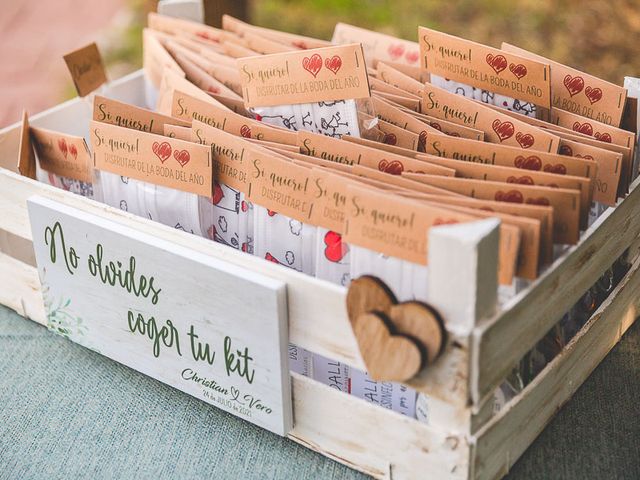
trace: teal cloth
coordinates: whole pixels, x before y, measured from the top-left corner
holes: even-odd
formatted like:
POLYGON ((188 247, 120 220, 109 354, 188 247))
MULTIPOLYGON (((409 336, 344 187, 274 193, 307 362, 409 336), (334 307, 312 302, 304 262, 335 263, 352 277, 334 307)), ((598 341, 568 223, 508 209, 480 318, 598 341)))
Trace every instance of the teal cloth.
MULTIPOLYGON (((339 479, 366 478, 360 474, 292 442, 265 431, 62 338, 0 306, 0 479, 163 479, 219 478, 230 479, 339 479)), ((640 321, 632 329, 514 467, 508 479, 640 479, 640 321)))

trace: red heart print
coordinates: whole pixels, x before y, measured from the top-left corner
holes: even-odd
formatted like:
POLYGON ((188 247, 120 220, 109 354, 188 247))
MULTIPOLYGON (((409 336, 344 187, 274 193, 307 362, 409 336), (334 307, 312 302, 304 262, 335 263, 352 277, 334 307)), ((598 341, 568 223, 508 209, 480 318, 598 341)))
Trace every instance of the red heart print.
POLYGON ((218 94, 220 93, 220 89, 218 87, 212 86, 208 86, 207 91, 210 93, 214 94, 218 94))
POLYGON ((388 53, 392 60, 396 60, 402 56, 405 50, 405 47, 401 44, 391 44, 388 48, 388 53))
POLYGON ((514 161, 514 165, 518 168, 523 169, 535 171, 539 171, 542 167, 542 161, 538 156, 532 155, 527 157, 521 156, 517 156, 514 161))
POLYGON ((559 149, 559 154, 562 155, 569 156, 573 156, 573 152, 571 147, 567 145, 561 145, 559 149))
POLYGON ((432 127, 438 130, 438 131, 442 131, 442 128, 440 124, 436 122, 431 122, 430 125, 432 127))
POLYGON ((506 202, 513 203, 523 203, 524 199, 523 195, 517 190, 511 190, 507 192, 500 191, 496 192, 494 197, 496 201, 506 202))
POLYGON ((247 212, 249 208, 249 207, 246 201, 243 200, 241 203, 241 208, 242 212, 247 212))
POLYGON ((545 206, 549 206, 550 204, 549 200, 547 198, 543 197, 540 197, 536 198, 528 198, 526 202, 528 204, 545 206))
POLYGON ((612 138, 610 134, 608 133, 604 133, 596 132, 594 136, 596 139, 605 142, 610 143, 612 142, 612 138))
POLYGON ((413 64, 417 62, 419 58, 419 52, 417 51, 410 51, 412 52, 408 52, 405 54, 405 58, 409 64, 413 64))
POLYGON ((274 263, 278 264, 282 264, 278 259, 271 254, 272 253, 267 252, 265 255, 265 259, 274 263))
POLYGON ((514 183, 528 185, 534 185, 534 181, 533 181, 532 177, 528 176, 523 176, 519 177, 513 176, 509 176, 507 179, 507 183, 514 183))
POLYGON ((251 132, 251 128, 247 125, 242 125, 240 132, 241 136, 247 138, 251 138, 252 133, 251 132))
POLYGON ((380 171, 394 175, 400 175, 404 170, 404 166, 399 160, 394 160, 390 162, 384 159, 379 162, 378 167, 380 171))
POLYGON ((214 184, 214 190, 212 200, 213 205, 218 205, 220 201, 224 198, 224 193, 220 185, 216 182, 214 184))
POLYGON ((60 138, 59 140, 58 138, 58 147, 59 149, 62 153, 66 160, 68 149, 66 141, 64 138, 60 138))
POLYGON ((519 131, 516 135, 516 140, 523 149, 526 149, 531 147, 535 142, 534 137, 530 134, 523 134, 519 131))
POLYGON ((516 64, 512 63, 509 65, 509 69, 514 75, 519 80, 526 76, 528 72, 526 66, 522 64, 516 64))
POLYGON ((335 263, 339 263, 345 256, 348 252, 349 248, 347 244, 343 243, 342 237, 339 233, 332 231, 328 231, 324 237, 324 242, 326 246, 324 253, 326 258, 330 261, 335 263))
POLYGON ((584 91, 586 96, 589 100, 591 105, 601 100, 603 92, 600 88, 593 88, 589 86, 587 86, 584 91))
POLYGON ((500 74, 504 70, 507 68, 508 63, 506 59, 503 55, 499 55, 487 54, 486 59, 487 64, 492 67, 496 74, 500 74))
POLYGON ((69 152, 74 159, 78 159, 77 158, 78 153, 77 148, 74 144, 70 144, 69 147, 69 152))
POLYGON ((174 153, 174 157, 183 168, 190 160, 190 153, 186 150, 175 150, 174 153))
POLYGON ((548 164, 544 166, 544 171, 549 173, 560 174, 565 175, 567 171, 565 165, 561 164, 548 164))
POLYGON ((316 53, 309 57, 304 57, 302 63, 303 68, 313 75, 315 79, 322 66, 322 59, 320 55, 316 53))
POLYGON ((427 133, 426 131, 421 131, 419 134, 419 145, 422 149, 423 151, 426 149, 427 133))
POLYGON ((591 124, 587 122, 583 123, 578 122, 574 122, 574 123, 572 127, 574 131, 585 134, 586 135, 593 136, 593 128, 591 124))
POLYGON ((339 71, 342 65, 342 60, 340 56, 336 55, 333 56, 333 57, 325 59, 325 65, 328 70, 335 74, 339 71))
POLYGON ((508 139, 514 135, 515 129, 513 123, 508 121, 502 122, 497 119, 492 122, 492 127, 495 133, 497 134, 500 141, 501 142, 508 139))
POLYGON ((155 141, 152 146, 152 150, 155 155, 160 159, 161 163, 163 163, 171 156, 172 148, 168 142, 164 142, 160 143, 155 141))
POLYGON ((593 156, 589 155, 585 155, 577 154, 574 156, 577 158, 585 158, 583 159, 593 160, 593 156))
POLYGON ((573 77, 570 75, 566 75, 564 78, 563 83, 570 95, 572 97, 582 91, 584 87, 584 82, 583 78, 579 76, 573 77))
POLYGON ((395 134, 391 133, 387 133, 384 135, 383 142, 383 143, 391 145, 396 145, 397 143, 397 138, 395 134))
POLYGON ((272 217, 276 215, 277 213, 277 212, 267 209, 268 216, 272 217))

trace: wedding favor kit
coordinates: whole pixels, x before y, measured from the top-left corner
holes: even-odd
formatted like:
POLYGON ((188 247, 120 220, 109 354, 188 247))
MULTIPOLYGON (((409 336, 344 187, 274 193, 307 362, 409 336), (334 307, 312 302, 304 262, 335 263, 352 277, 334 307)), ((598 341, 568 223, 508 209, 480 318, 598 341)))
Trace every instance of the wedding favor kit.
POLYGON ((110 82, 94 44, 65 56, 79 97, 0 131, 0 302, 61 335, 271 431, 377 478, 501 478, 635 320, 638 306, 640 226, 634 219, 640 211, 636 156, 639 80, 628 77, 623 88, 507 43, 494 48, 419 26, 417 43, 338 23, 331 42, 264 28, 224 16, 221 29, 153 12, 143 33, 143 70, 110 82))

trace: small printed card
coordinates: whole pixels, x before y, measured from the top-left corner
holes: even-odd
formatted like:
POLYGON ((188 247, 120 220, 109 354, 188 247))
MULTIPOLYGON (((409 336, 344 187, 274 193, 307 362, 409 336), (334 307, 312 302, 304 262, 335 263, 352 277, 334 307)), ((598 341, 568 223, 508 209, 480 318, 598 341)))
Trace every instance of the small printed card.
POLYGON ((84 182, 91 183, 93 178, 90 154, 84 138, 60 133, 40 128, 31 127, 30 132, 38 157, 41 168, 51 173, 84 182))
POLYGON ((357 44, 275 54, 242 58, 237 60, 243 85, 243 95, 246 107, 270 106, 365 98, 370 96, 367 71, 361 45, 357 44))
POLYGON ((98 88, 107 82, 107 78, 105 69, 101 55, 96 44, 94 43, 63 56, 71 75, 75 86, 79 96, 84 97, 98 88))

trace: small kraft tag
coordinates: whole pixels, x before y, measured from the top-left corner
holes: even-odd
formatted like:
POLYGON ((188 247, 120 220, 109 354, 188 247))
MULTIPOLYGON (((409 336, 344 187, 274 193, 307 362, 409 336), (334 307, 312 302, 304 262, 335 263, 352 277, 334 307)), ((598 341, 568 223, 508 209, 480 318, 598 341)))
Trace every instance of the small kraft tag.
POLYGON ((84 182, 91 183, 93 179, 90 154, 84 138, 65 134, 40 128, 31 127, 30 132, 38 157, 41 168, 51 173, 84 182))
POLYGON ((429 228, 433 226, 474 221, 476 217, 451 210, 426 204, 377 189, 365 186, 351 184, 346 188, 350 203, 346 211, 347 224, 344 240, 351 243, 391 256, 423 265, 427 265, 427 241, 429 228))
POLYGON ((197 144, 159 135, 141 132, 104 123, 94 121, 90 122, 90 136, 94 154, 95 168, 146 182, 208 197, 212 196, 213 180, 211 154, 211 147, 197 144))
POLYGON ((245 105, 249 107, 270 106, 365 98, 370 96, 367 71, 362 48, 360 44, 328 47, 316 49, 242 58, 237 60, 242 82, 245 105))
POLYGON ((165 125, 172 125, 184 127, 190 126, 190 122, 141 108, 104 97, 96 95, 94 99, 93 114, 93 120, 139 131, 161 135, 164 135, 164 129, 165 125))
POLYGON ((627 94, 626 89, 580 71, 550 60, 507 43, 502 43, 502 52, 508 52, 549 64, 551 68, 551 77, 552 107, 569 111, 600 122, 619 127, 621 122, 627 94))
POLYGON ((422 102, 422 112, 449 121, 484 131, 486 140, 494 143, 521 147, 519 148, 556 153, 559 145, 559 137, 543 129, 530 125, 496 109, 491 108, 483 104, 445 90, 430 84, 425 84, 422 102))
POLYGON ((550 65, 512 53, 509 53, 474 42, 419 26, 419 33, 422 67, 431 73, 495 93, 505 95, 549 109, 551 105, 550 65))
POLYGON ((71 74, 76 89, 79 96, 83 97, 89 94, 107 82, 107 78, 104 64, 96 43, 92 43, 84 47, 74 51, 68 54, 63 57, 71 74))

